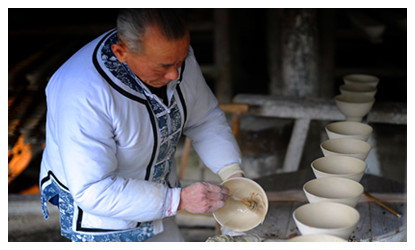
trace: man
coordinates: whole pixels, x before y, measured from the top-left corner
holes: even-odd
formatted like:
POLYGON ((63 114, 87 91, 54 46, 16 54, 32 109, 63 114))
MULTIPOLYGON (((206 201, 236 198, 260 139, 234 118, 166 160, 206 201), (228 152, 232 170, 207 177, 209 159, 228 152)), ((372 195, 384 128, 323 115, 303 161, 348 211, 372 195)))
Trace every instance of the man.
POLYGON ((240 151, 217 101, 205 82, 190 45, 189 32, 181 18, 173 10, 151 9, 123 9, 117 19, 117 29, 109 31, 88 44, 71 57, 52 77, 46 89, 47 103, 46 144, 41 165, 40 182, 43 213, 47 220, 47 202, 58 205, 61 218, 61 234, 73 241, 183 241, 173 217, 179 209, 194 213, 212 212, 223 206, 229 192, 225 187, 206 183, 195 183, 187 187, 181 188, 177 177, 174 159, 176 146, 182 133, 192 140, 194 147, 205 164, 223 180, 244 174, 240 167, 240 151))

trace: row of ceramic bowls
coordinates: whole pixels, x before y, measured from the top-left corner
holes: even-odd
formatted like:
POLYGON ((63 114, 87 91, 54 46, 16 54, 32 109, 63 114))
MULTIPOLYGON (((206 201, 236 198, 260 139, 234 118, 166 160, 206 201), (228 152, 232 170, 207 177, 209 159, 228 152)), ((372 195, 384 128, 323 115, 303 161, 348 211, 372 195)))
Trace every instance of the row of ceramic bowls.
POLYGON ((341 94, 335 97, 335 101, 338 108, 345 116, 346 120, 328 124, 325 129, 329 139, 321 143, 320 147, 324 156, 313 161, 311 167, 316 178, 304 184, 303 189, 309 203, 301 206, 293 212, 293 218, 302 236, 293 237, 292 241, 347 241, 360 219, 360 214, 355 208, 364 190, 363 186, 359 183, 367 168, 366 159, 372 147, 367 142, 373 131, 372 127, 361 122, 364 116, 368 114, 373 105, 379 79, 375 76, 354 74, 343 77, 344 84, 339 87, 341 94))

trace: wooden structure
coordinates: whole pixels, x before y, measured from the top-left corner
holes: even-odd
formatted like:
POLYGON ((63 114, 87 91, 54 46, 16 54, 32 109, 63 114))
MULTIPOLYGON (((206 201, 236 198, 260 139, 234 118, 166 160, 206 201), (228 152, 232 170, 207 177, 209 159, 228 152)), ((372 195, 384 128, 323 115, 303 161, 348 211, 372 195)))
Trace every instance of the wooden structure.
MULTIPOLYGON (((250 105, 249 114, 253 115, 280 118, 287 118, 295 120, 294 125, 282 168, 282 172, 292 172, 298 170, 304 146, 311 120, 325 120, 329 121, 344 120, 345 116, 339 111, 335 104, 334 99, 316 98, 302 98, 279 96, 239 94, 234 99, 234 103, 244 103, 250 105)), ((367 116, 366 121, 368 122, 400 124, 406 124, 407 117, 406 104, 402 103, 381 103, 375 102, 374 106, 367 116)))

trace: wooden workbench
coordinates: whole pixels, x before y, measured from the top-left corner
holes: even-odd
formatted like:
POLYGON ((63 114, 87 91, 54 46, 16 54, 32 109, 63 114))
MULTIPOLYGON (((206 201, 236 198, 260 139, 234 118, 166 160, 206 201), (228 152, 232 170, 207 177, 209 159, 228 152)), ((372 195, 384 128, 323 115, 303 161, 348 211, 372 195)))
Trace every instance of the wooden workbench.
MULTIPOLYGON (((362 195, 361 199, 355 208, 360 212, 360 219, 356 228, 350 237, 348 241, 406 241, 407 210, 406 201, 406 186, 402 183, 397 182, 383 177, 365 174, 360 182, 364 186, 365 190, 383 202, 396 211, 402 214, 401 218, 397 217, 369 199, 362 195)), ((256 180, 264 189, 267 193, 269 198, 269 210, 263 224, 245 233, 256 234, 263 239, 274 240, 286 240, 301 234, 296 227, 292 214, 295 209, 308 202, 302 190, 303 183, 315 178, 310 168, 292 173, 278 174, 261 178, 256 180)))

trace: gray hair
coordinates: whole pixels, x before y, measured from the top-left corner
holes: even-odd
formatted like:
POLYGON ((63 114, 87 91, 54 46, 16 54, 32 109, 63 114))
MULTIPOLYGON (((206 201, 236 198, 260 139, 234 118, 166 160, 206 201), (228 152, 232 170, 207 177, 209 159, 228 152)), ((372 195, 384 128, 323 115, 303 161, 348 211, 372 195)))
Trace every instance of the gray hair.
POLYGON ((145 33, 147 27, 151 25, 156 25, 168 40, 176 40, 186 36, 187 28, 183 16, 175 9, 120 9, 117 19, 117 23, 118 39, 125 43, 128 49, 133 53, 137 53, 142 52, 142 38, 145 33))

